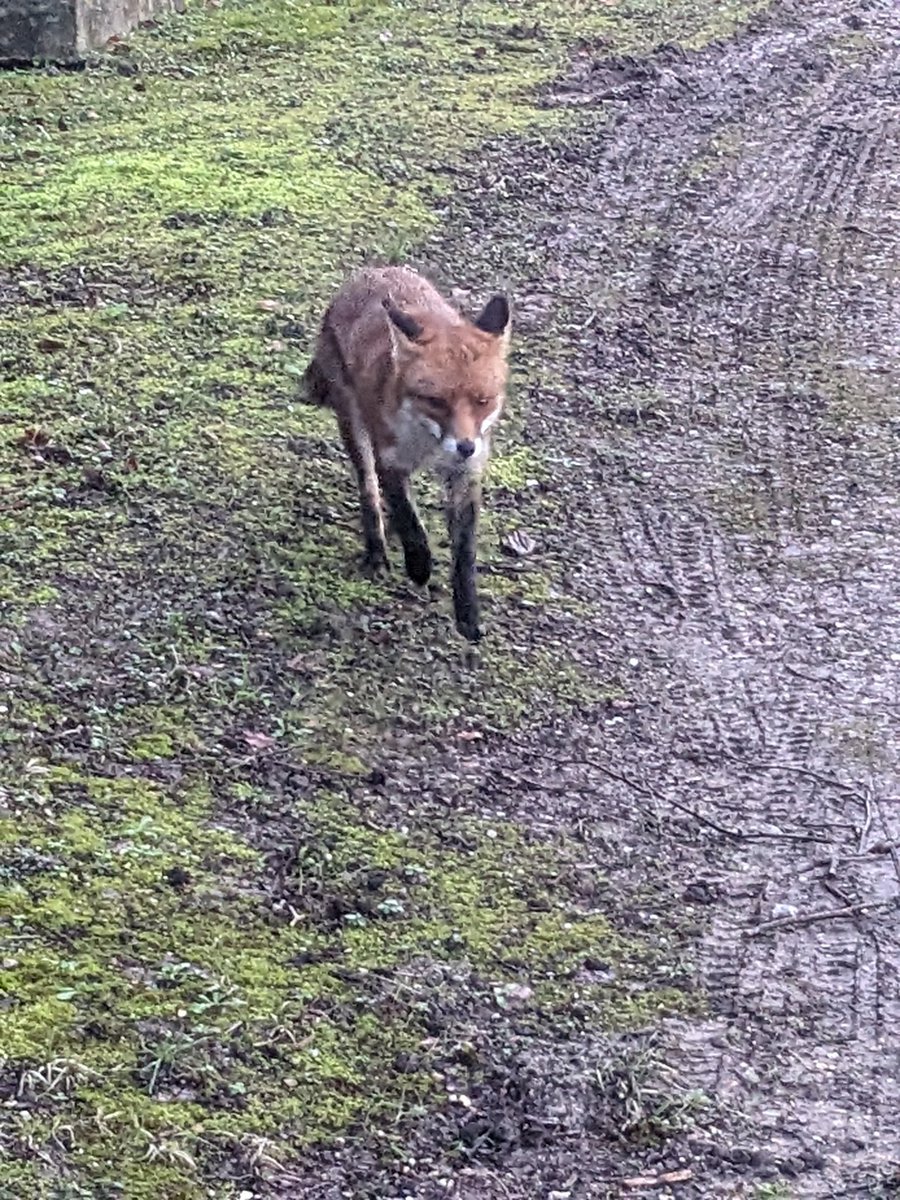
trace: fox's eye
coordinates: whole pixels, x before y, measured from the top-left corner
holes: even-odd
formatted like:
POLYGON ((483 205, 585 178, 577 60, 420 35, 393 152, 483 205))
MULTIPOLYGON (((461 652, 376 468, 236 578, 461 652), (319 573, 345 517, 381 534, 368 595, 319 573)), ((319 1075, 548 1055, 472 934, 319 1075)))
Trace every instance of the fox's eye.
POLYGON ((477 404, 480 407, 487 407, 491 402, 491 398, 487 397, 483 397, 478 399, 477 404))

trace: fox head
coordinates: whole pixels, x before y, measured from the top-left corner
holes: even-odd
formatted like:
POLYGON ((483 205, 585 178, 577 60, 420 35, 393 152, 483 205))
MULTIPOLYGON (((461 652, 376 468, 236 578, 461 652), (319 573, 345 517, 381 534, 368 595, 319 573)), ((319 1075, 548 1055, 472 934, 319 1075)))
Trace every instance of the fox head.
POLYGON ((461 467, 470 460, 477 463, 486 453, 488 432, 502 414, 508 369, 507 357, 510 335, 510 307, 505 295, 494 295, 474 321, 448 318, 444 313, 425 308, 401 310, 388 298, 383 303, 390 322, 401 402, 435 438, 447 467, 461 467))

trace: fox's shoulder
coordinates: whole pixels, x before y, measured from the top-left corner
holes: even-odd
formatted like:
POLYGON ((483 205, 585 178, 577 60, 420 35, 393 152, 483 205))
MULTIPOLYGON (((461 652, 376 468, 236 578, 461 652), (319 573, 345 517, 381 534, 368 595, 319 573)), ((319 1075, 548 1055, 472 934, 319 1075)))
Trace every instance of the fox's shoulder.
POLYGON ((432 329, 456 330, 465 323, 458 310, 451 306, 430 282, 413 269, 405 266, 363 267, 349 276, 334 296, 323 317, 320 345, 331 345, 338 349, 351 374, 361 380, 370 377, 383 377, 386 371, 396 367, 395 338, 386 307, 406 313, 415 321, 425 324, 432 329))

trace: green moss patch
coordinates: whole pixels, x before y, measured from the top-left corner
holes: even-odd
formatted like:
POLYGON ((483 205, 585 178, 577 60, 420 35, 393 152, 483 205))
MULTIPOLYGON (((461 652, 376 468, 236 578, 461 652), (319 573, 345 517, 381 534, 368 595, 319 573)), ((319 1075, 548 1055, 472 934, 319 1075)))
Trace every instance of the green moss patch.
MULTIPOLYGON (((530 844, 513 828, 469 820, 440 830, 381 828, 341 797, 322 794, 288 805, 247 786, 238 788, 230 804, 274 812, 296 835, 278 850, 252 846, 211 819, 216 806, 203 788, 168 789, 133 778, 108 779, 57 769, 34 773, 30 789, 12 797, 0 833, 1 917, 9 932, 0 978, 5 1017, 0 1038, 0 1062, 13 1117, 5 1182, 31 1168, 36 1186, 50 1186, 41 1163, 57 1159, 53 1128, 68 1125, 72 1178, 89 1190, 118 1178, 137 1197, 177 1179, 186 1196, 202 1195, 201 1178, 217 1159, 222 1138, 246 1146, 268 1138, 293 1153, 353 1126, 402 1123, 423 1106, 447 1106, 441 1075, 467 1033, 472 1007, 571 1029, 598 1017, 614 1028, 685 1007, 682 993, 650 988, 661 954, 617 930, 574 889, 575 870, 562 847, 530 844)), ((468 1067, 477 1082, 479 1053, 468 1067)))

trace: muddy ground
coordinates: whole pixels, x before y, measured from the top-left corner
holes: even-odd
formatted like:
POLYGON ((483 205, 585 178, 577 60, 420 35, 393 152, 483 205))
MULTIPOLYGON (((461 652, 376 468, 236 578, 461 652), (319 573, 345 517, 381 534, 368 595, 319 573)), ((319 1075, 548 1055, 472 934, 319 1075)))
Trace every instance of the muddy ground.
MULTIPOLYGON (((540 533, 540 552, 566 562, 569 586, 584 602, 579 651, 601 677, 620 674, 629 702, 459 762, 405 768, 431 794, 461 775, 470 805, 495 808, 540 827, 571 826, 621 889, 663 879, 682 905, 709 918, 698 956, 712 1011, 702 1024, 669 1024, 668 1062, 680 1080, 722 1106, 703 1134, 665 1160, 670 1169, 689 1161, 695 1175, 676 1195, 887 1196, 900 1184, 900 1025, 898 643, 898 289, 896 232, 900 218, 900 13, 893 3, 816 3, 776 7, 733 41, 692 55, 665 47, 645 59, 611 59, 586 47, 571 75, 546 93, 546 104, 613 107, 614 119, 561 145, 487 157, 480 180, 455 200, 450 222, 490 230, 494 261, 541 262, 518 290, 523 322, 545 330, 561 387, 532 389, 525 437, 552 457, 551 488, 569 519, 540 533)), ((564 1195, 605 1196, 608 1161, 588 1132, 571 1142, 554 1142, 536 1158, 520 1150, 494 1183, 460 1187, 459 1195, 545 1196, 549 1178, 564 1195)), ((462 263, 468 247, 453 242, 448 255, 462 263)), ((449 247, 441 242, 433 259, 445 267, 449 247)))
MULTIPOLYGON (((735 36, 689 52, 667 43, 629 58, 586 36, 539 102, 567 120, 530 139, 503 136, 452 168, 453 189, 438 192, 439 232, 407 256, 473 304, 500 281, 512 289, 520 334, 505 453, 526 457, 487 493, 491 521, 482 565, 489 641, 480 662, 448 648, 447 615, 395 583, 383 592, 353 582, 354 500, 329 429, 285 439, 286 389, 245 404, 274 355, 239 341, 223 300, 298 223, 269 207, 248 249, 216 279, 209 244, 236 219, 188 194, 160 227, 186 241, 173 278, 158 281, 150 269, 29 270, 0 279, 0 301, 56 320, 41 354, 67 355, 64 324, 113 287, 116 306, 146 307, 167 294, 175 351, 148 326, 88 325, 69 382, 100 397, 75 440, 17 431, 24 486, 3 503, 65 511, 67 541, 27 530, 38 585, 0 659, 12 697, 11 772, 0 792, 12 828, 1 866, 40 913, 14 913, 1 1000, 21 1021, 0 1069, 0 1196, 114 1196, 560 1200, 606 1197, 887 1197, 900 1191, 900 843, 898 587, 897 232, 900 215, 900 12, 891 0, 786 2, 756 16, 735 36), (143 377, 159 351, 161 386, 126 410, 116 356, 131 337, 143 377), (498 540, 521 528, 536 542, 523 559, 502 554, 498 540), (111 380, 88 378, 100 345, 116 363, 111 380), (130 421, 143 439, 118 476, 112 454, 131 454, 130 421), (318 1029, 327 1070, 303 1059, 318 1029), (42 1007, 66 960, 75 979, 42 1007), (192 369, 195 389, 184 403, 173 380, 192 369), (77 911, 79 887, 109 913, 77 911), (519 680, 545 674, 522 708, 519 680), (199 334, 176 306, 198 305, 199 334), (84 465, 102 433, 101 469, 84 465), (243 376, 221 364, 243 354, 243 376)), ((308 346, 317 296, 296 319, 266 300, 265 336, 308 346)), ((5 379, 51 376, 29 346, 5 350, 5 379)), ((329 133, 349 163, 373 132, 352 116, 329 133)), ((503 54, 525 55, 544 36, 538 24, 503 27, 503 54)), ((160 74, 200 82, 174 53, 160 74)), ((275 57, 265 85, 282 105, 275 57)), ((407 168, 385 153, 380 179, 407 168)), ((359 251, 349 232, 332 257, 359 251)))

